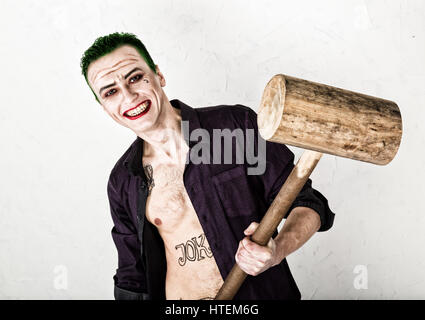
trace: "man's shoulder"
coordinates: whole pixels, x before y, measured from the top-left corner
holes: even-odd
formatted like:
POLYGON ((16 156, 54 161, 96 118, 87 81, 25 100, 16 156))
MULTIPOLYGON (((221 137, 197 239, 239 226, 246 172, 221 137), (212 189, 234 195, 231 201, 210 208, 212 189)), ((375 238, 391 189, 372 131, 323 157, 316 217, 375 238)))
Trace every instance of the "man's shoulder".
POLYGON ((251 108, 247 106, 240 104, 236 104, 232 105, 220 105, 201 107, 194 109, 198 112, 199 119, 203 127, 236 127, 243 127, 247 125, 247 121, 256 121, 256 112, 251 108))
POLYGON ((235 104, 231 105, 225 105, 203 106, 195 109, 200 116, 208 118, 219 118, 225 115, 234 115, 239 117, 244 116, 248 113, 256 113, 253 109, 247 106, 240 104, 235 104))

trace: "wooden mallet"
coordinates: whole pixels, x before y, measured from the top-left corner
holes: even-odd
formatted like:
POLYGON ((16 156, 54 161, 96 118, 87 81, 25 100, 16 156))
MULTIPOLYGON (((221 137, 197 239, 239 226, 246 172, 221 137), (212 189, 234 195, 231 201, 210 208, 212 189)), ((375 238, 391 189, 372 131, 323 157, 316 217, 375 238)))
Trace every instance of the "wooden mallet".
MULTIPOLYGON (((265 140, 286 144, 306 149, 298 161, 250 239, 260 245, 266 245, 311 174, 323 153, 325 153, 380 165, 388 164, 395 156, 400 144, 402 133, 402 123, 400 111, 396 103, 386 100, 284 75, 278 74, 269 81, 264 91, 258 113, 257 121, 260 134, 265 140)), ((215 298, 217 300, 230 300, 236 294, 247 275, 235 264, 215 298)))

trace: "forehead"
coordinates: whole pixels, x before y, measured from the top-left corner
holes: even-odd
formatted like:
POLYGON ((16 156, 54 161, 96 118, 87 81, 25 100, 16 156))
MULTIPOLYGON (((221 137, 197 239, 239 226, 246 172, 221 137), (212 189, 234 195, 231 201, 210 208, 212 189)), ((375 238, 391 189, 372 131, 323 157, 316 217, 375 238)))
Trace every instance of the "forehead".
POLYGON ((136 64, 144 69, 149 68, 147 64, 134 47, 128 45, 124 45, 116 49, 110 53, 96 60, 89 65, 87 72, 87 77, 90 83, 93 85, 102 80, 115 73, 115 71, 127 70, 127 68, 136 65, 136 64))

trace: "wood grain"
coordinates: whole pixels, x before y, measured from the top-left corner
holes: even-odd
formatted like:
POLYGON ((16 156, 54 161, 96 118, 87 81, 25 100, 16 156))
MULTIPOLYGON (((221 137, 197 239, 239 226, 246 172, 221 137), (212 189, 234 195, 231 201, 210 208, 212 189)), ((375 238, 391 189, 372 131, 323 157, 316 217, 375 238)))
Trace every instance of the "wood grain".
POLYGON ((271 79, 265 88, 258 114, 258 125, 261 136, 267 140, 353 159, 381 165, 389 163, 397 153, 400 144, 402 133, 402 123, 400 111, 396 103, 391 101, 284 75, 279 73, 271 79))
MULTIPOLYGON (((321 157, 322 153, 309 150, 306 150, 301 156, 297 163, 294 167, 262 219, 259 225, 251 237, 252 241, 260 245, 265 246, 268 242, 288 211, 293 202, 308 179, 321 157)), ((236 263, 227 276, 222 286, 216 295, 215 300, 231 300, 239 290, 247 275, 236 263)))

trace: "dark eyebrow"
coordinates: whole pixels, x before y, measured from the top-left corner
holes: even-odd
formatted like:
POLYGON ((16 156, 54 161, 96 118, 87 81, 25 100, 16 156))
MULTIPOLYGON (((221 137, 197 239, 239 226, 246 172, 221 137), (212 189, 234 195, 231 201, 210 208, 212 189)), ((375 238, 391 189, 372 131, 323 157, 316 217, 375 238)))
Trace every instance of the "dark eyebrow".
POLYGON ((133 72, 138 71, 144 71, 137 67, 133 69, 128 73, 126 74, 124 78, 127 79, 133 72))
POLYGON ((101 95, 101 92, 105 89, 106 89, 115 85, 115 81, 114 83, 107 85, 103 87, 99 90, 99 95, 101 95))
MULTIPOLYGON (((143 70, 137 67, 133 69, 124 76, 124 79, 127 79, 133 72, 138 71, 143 71, 143 70)), ((115 85, 115 82, 114 82, 111 84, 107 85, 103 87, 99 90, 99 95, 101 95, 101 92, 105 89, 106 89, 115 85)))

